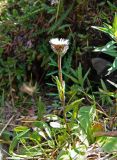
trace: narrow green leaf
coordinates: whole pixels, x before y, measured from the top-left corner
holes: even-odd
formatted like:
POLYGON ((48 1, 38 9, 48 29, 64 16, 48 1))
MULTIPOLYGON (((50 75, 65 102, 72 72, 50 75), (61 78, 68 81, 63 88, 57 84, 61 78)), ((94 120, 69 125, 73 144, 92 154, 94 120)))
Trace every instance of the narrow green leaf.
MULTIPOLYGON (((31 129, 26 129, 28 130, 25 130, 13 138, 15 139, 12 140, 12 144, 11 142, 9 149, 9 152, 12 156, 14 154, 14 150, 19 141, 21 137, 25 136, 30 130, 31 129)), ((24 157, 26 157, 25 155, 24 157)))
POLYGON ((117 30, 117 13, 115 13, 115 14, 112 26, 113 26, 114 32, 114 34, 117 30))
POLYGON ((80 62, 77 72, 78 70, 78 80, 82 88, 83 88, 83 81, 82 68, 82 67, 80 62))
POLYGON ((116 69, 117 71, 117 57, 116 57, 112 65, 108 70, 108 74, 106 75, 108 75, 115 71, 116 69))
POLYGON ((96 47, 94 50, 94 52, 102 52, 114 57, 117 57, 117 53, 116 48, 117 48, 114 44, 117 42, 111 41, 110 42, 105 45, 106 46, 100 47, 96 47))
POLYGON ((58 19, 58 21, 53 24, 52 27, 51 26, 48 32, 49 33, 50 33, 56 30, 58 26, 59 27, 60 26, 69 14, 73 7, 74 3, 72 3, 68 8, 66 12, 61 15, 60 19, 58 19))
POLYGON ((108 4, 111 10, 116 11, 117 11, 117 6, 112 3, 109 1, 107 1, 108 4))
POLYGON ((74 83, 78 84, 78 80, 72 76, 68 74, 64 73, 67 77, 71 79, 74 83))
POLYGON ((84 98, 83 98, 76 100, 70 104, 66 106, 65 111, 65 112, 69 112, 69 111, 74 109, 74 107, 78 107, 78 106, 82 101, 84 98))
POLYGON ((54 71, 53 71, 47 74, 46 76, 51 76, 59 72, 56 70, 54 71))
POLYGON ((93 26, 91 27, 93 28, 103 32, 110 35, 112 38, 115 38, 113 31, 112 26, 109 25, 104 23, 105 27, 93 26))
POLYGON ((19 127, 15 127, 14 130, 16 132, 20 132, 25 131, 29 128, 26 126, 17 126, 19 127))
POLYGON ((42 101, 40 96, 39 99, 36 103, 37 103, 38 115, 39 120, 41 120, 42 119, 46 109, 45 110, 46 107, 44 103, 42 101))
POLYGON ((83 81, 84 82, 87 78, 91 69, 89 69, 84 76, 83 81))

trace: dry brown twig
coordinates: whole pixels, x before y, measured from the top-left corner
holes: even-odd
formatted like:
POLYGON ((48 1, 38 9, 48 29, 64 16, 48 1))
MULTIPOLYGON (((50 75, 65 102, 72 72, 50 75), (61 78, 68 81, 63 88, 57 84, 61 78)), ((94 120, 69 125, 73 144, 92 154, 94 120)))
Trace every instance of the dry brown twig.
POLYGON ((94 135, 95 137, 106 136, 113 137, 117 137, 117 131, 111 131, 107 132, 95 132, 94 135))

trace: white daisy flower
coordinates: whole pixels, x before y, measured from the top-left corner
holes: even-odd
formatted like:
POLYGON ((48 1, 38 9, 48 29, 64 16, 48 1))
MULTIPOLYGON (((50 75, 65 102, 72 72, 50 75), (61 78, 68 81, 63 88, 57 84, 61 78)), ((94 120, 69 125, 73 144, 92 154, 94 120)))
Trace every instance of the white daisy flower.
POLYGON ((66 53, 69 48, 69 40, 67 39, 59 38, 61 39, 56 38, 52 38, 49 42, 51 45, 52 50, 57 54, 62 56, 66 53))

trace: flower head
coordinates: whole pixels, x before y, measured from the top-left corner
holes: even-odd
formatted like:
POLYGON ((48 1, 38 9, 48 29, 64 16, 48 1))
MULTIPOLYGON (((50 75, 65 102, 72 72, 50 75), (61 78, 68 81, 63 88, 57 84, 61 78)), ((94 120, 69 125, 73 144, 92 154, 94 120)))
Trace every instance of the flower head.
POLYGON ((34 86, 33 86, 30 84, 28 85, 24 83, 20 88, 20 91, 24 93, 26 93, 31 96, 33 95, 36 89, 36 85, 34 86))
POLYGON ((61 39, 55 38, 51 39, 49 42, 51 45, 52 50, 57 54, 61 56, 62 56, 66 53, 69 48, 69 40, 67 39, 59 38, 61 39))

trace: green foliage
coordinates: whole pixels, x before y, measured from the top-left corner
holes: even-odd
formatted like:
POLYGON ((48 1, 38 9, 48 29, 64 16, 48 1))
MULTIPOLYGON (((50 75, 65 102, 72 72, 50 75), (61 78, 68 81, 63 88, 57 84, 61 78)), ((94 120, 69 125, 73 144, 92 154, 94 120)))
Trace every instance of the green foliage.
MULTIPOLYGON (((53 157, 52 152, 56 149, 57 155, 57 159, 62 159, 66 157, 73 159, 73 157, 81 158, 85 157, 86 148, 87 148, 89 144, 94 142, 93 132, 92 128, 96 113, 95 106, 84 106, 86 107, 81 107, 74 117, 70 116, 68 117, 72 120, 71 122, 67 122, 67 126, 68 124, 70 128, 70 135, 68 134, 67 127, 64 123, 63 119, 55 115, 47 115, 43 117, 45 118, 47 122, 35 120, 36 121, 32 122, 32 127, 30 128, 26 126, 19 126, 15 128, 14 129, 14 133, 15 135, 10 145, 9 152, 12 158, 14 157, 27 158, 38 157, 43 157, 47 158, 49 156, 50 160, 53 157), (48 152, 52 154, 48 155, 48 152)), ((76 110, 74 106, 78 106, 81 101, 82 100, 80 100, 69 105, 73 107, 73 110, 76 110)), ((69 115, 71 108, 68 111, 68 106, 66 107, 66 111, 69 115)))
POLYGON ((111 91, 110 93, 106 86, 103 80, 101 78, 101 84, 102 88, 103 89, 99 88, 99 98, 102 102, 101 103, 102 105, 106 104, 110 105, 109 104, 113 105, 113 102, 111 98, 112 98, 112 96, 111 91))
POLYGON ((117 12, 117 8, 115 4, 111 3, 111 1, 107 1, 108 4, 111 10, 115 12, 116 10, 117 12))
POLYGON ((112 26, 108 24, 104 23, 104 27, 100 27, 92 26, 92 28, 97 29, 101 31, 110 35, 112 39, 113 38, 115 40, 116 40, 117 28, 117 14, 115 13, 114 19, 112 25, 112 26))
MULTIPOLYGON (((49 75, 53 74, 53 68, 48 65, 51 56, 54 62, 55 58, 50 50, 50 46, 48 46, 49 39, 54 34, 55 38, 56 37, 62 36, 64 32, 73 42, 74 34, 70 32, 68 32, 70 29, 70 22, 67 20, 69 16, 73 9, 74 3, 67 5, 67 9, 62 0, 59 5, 51 6, 49 1, 47 2, 42 0, 33 2, 32 0, 28 1, 21 0, 17 1, 11 0, 6 0, 4 3, 0 2, 2 10, 0 12, 1 16, 0 17, 0 68, 1 66, 0 73, 0 86, 5 89, 8 89, 15 85, 15 89, 17 90, 20 85, 25 81, 29 80, 34 77, 39 77, 41 80, 41 76, 40 69, 43 73, 43 78, 49 70, 49 75), (9 74, 11 78, 12 77, 9 83, 9 74)), ((68 52, 70 53, 68 57, 66 57, 67 64, 64 63, 64 67, 69 73, 69 66, 71 66, 72 60, 72 55, 74 51, 74 45, 72 49, 68 52)), ((4 89, 0 89, 1 96, 4 89)), ((38 78, 35 80, 39 80, 38 78)), ((4 96, 7 97, 7 95, 4 96)))
POLYGON ((116 47, 117 37, 117 13, 115 13, 114 19, 112 25, 112 26, 108 24, 104 23, 104 27, 100 27, 92 26, 93 28, 103 32, 107 34, 112 38, 113 38, 114 41, 111 41, 108 43, 103 47, 96 47, 94 51, 97 52, 102 52, 111 56, 115 58, 115 59, 111 67, 109 68, 108 73, 109 74, 116 70, 117 68, 117 59, 116 61, 117 53, 116 47))
MULTIPOLYGON (((108 153, 116 152, 117 150, 117 145, 116 140, 117 142, 117 137, 107 137, 103 136, 105 137, 100 137, 98 140, 98 142, 104 151, 108 153)), ((116 156, 117 156, 117 155, 116 154, 116 156)))
POLYGON ((77 159, 75 158, 82 160, 85 158, 86 148, 86 146, 84 145, 80 145, 80 149, 79 147, 73 148, 75 147, 71 148, 70 148, 66 150, 63 149, 60 153, 57 158, 57 160, 66 160, 64 159, 68 160, 77 159))
POLYGON ((76 70, 74 70, 71 68, 71 73, 72 75, 69 75, 68 74, 66 76, 69 77, 75 84, 78 84, 83 89, 84 89, 84 83, 85 83, 85 81, 88 75, 90 70, 87 71, 87 73, 83 76, 82 66, 81 66, 81 62, 76 70), (73 75, 73 76, 72 76, 73 75))
MULTIPOLYGON (((30 1, 24 0, 7 0, 4 6, 0 12, 0 81, 0 106, 5 106, 5 101, 8 101, 11 106, 21 106, 21 116, 27 109, 28 119, 24 124, 21 120, 21 124, 14 128, 13 134, 3 132, 0 140, 4 140, 8 143, 10 143, 9 152, 10 159, 31 159, 35 158, 40 159, 55 159, 59 160, 70 159, 86 159, 87 148, 93 143, 97 142, 94 136, 94 123, 99 121, 96 108, 96 98, 89 94, 89 91, 92 92, 92 87, 88 79, 90 68, 85 74, 83 67, 79 61, 80 60, 84 62, 82 55, 90 50, 90 46, 91 34, 89 30, 90 23, 98 23, 99 16, 106 20, 108 20, 107 15, 104 11, 99 12, 99 7, 104 8, 105 1, 98 4, 93 10, 98 9, 99 13, 97 12, 93 14, 92 9, 89 10, 91 4, 86 0, 74 0, 71 5, 71 1, 66 1, 60 0, 58 4, 51 6, 49 1, 43 0, 30 1), (66 101, 69 101, 60 112, 56 114, 46 114, 46 105, 41 99, 38 92, 33 93, 34 87, 25 85, 24 94, 18 92, 21 84, 29 79, 33 80, 32 71, 37 67, 36 75, 41 75, 41 69, 44 74, 48 72, 47 81, 53 90, 52 86, 57 86, 60 101, 64 100, 65 92, 65 83, 61 84, 57 76, 54 79, 56 84, 52 85, 48 76, 57 74, 57 67, 56 58, 50 50, 49 41, 51 37, 65 37, 70 39, 70 48, 63 61, 63 69, 64 79, 71 82, 72 80, 72 86, 70 86, 70 91, 68 91, 70 98, 66 96, 66 101), (34 110, 30 117, 30 106, 36 107, 36 111, 34 110), (10 136, 14 136, 11 141, 10 136), (29 94, 30 91, 33 94, 29 94)), ((93 27, 95 28, 109 34, 113 40, 103 47, 94 49, 96 51, 100 51, 116 58, 116 45, 117 13, 115 16, 112 26, 104 23, 104 27, 93 27)), ((108 91, 103 81, 102 82, 102 89, 100 89, 98 93, 100 97, 102 104, 112 104, 112 98, 116 98, 116 94, 108 91)), ((112 152, 116 150, 116 145, 113 138, 103 142, 102 148, 107 152, 112 152), (112 144, 112 148, 110 148, 110 144, 112 144)), ((111 72, 116 69, 117 60, 115 60, 110 71, 111 72)), ((109 6, 113 9, 116 7, 108 1, 109 6)), ((108 10, 106 5, 105 9, 108 10)))
POLYGON ((115 45, 117 43, 115 41, 112 41, 108 42, 105 46, 101 47, 96 47, 94 50, 94 52, 102 52, 109 55, 113 57, 116 57, 117 55, 116 47, 117 48, 115 45))
POLYGON ((51 132, 48 126, 48 125, 43 122, 39 121, 38 121, 34 123, 35 128, 33 129, 23 126, 16 127, 14 130, 16 134, 16 135, 13 140, 11 144, 9 149, 9 153, 13 156, 23 158, 30 158, 34 156, 38 156, 43 154, 43 150, 42 146, 45 146, 45 143, 44 143, 41 145, 40 143, 42 139, 43 138, 47 140, 47 143, 51 149, 52 145, 54 145, 54 143, 51 139, 51 132), (22 148, 19 147, 19 149, 17 148, 19 152, 19 154, 16 154, 14 149, 19 146, 18 145, 18 144, 22 145, 22 148), (50 141, 49 139, 50 137, 50 141))
MULTIPOLYGON (((82 102, 83 98, 81 99, 79 99, 74 101, 66 106, 65 111, 66 112, 68 112, 75 109, 76 107, 78 112, 78 105, 82 102)), ((75 114, 77 115, 77 111, 75 114)), ((76 116, 75 117, 76 119, 76 116)))
POLYGON ((42 101, 40 96, 38 101, 37 99, 36 105, 38 110, 38 114, 36 115, 38 115, 38 119, 41 120, 42 119, 45 112, 45 107, 46 107, 44 103, 42 101))
POLYGON ((66 77, 67 76, 73 83, 73 84, 74 85, 70 86, 70 90, 68 91, 68 95, 70 95, 71 99, 70 97, 70 101, 75 98, 76 98, 83 94, 83 92, 87 92, 86 93, 91 89, 91 86, 89 82, 88 77, 90 70, 90 68, 85 74, 81 65, 81 62, 76 70, 71 68, 70 71, 71 71, 70 73, 72 74, 68 74, 64 73, 66 77))
POLYGON ((70 27, 70 25, 68 24, 64 24, 66 25, 61 26, 61 23, 62 25, 62 23, 68 15, 72 9, 74 4, 73 2, 72 5, 69 7, 68 8, 66 12, 64 12, 61 16, 57 21, 58 22, 54 21, 56 22, 51 26, 53 27, 50 27, 49 31, 48 29, 48 33, 50 33, 54 31, 56 31, 57 27, 58 27, 60 26, 62 27, 59 28, 61 29, 59 29, 59 30, 70 27))
POLYGON ((79 112, 78 117, 80 124, 81 127, 87 136, 87 138, 89 142, 89 143, 93 143, 95 139, 94 138, 93 136, 92 125, 95 119, 96 113, 95 105, 93 106, 88 106, 80 108, 79 112))
POLYGON ((63 101, 65 94, 65 84, 61 84, 61 83, 57 76, 56 75, 55 80, 57 87, 60 101, 63 101))

